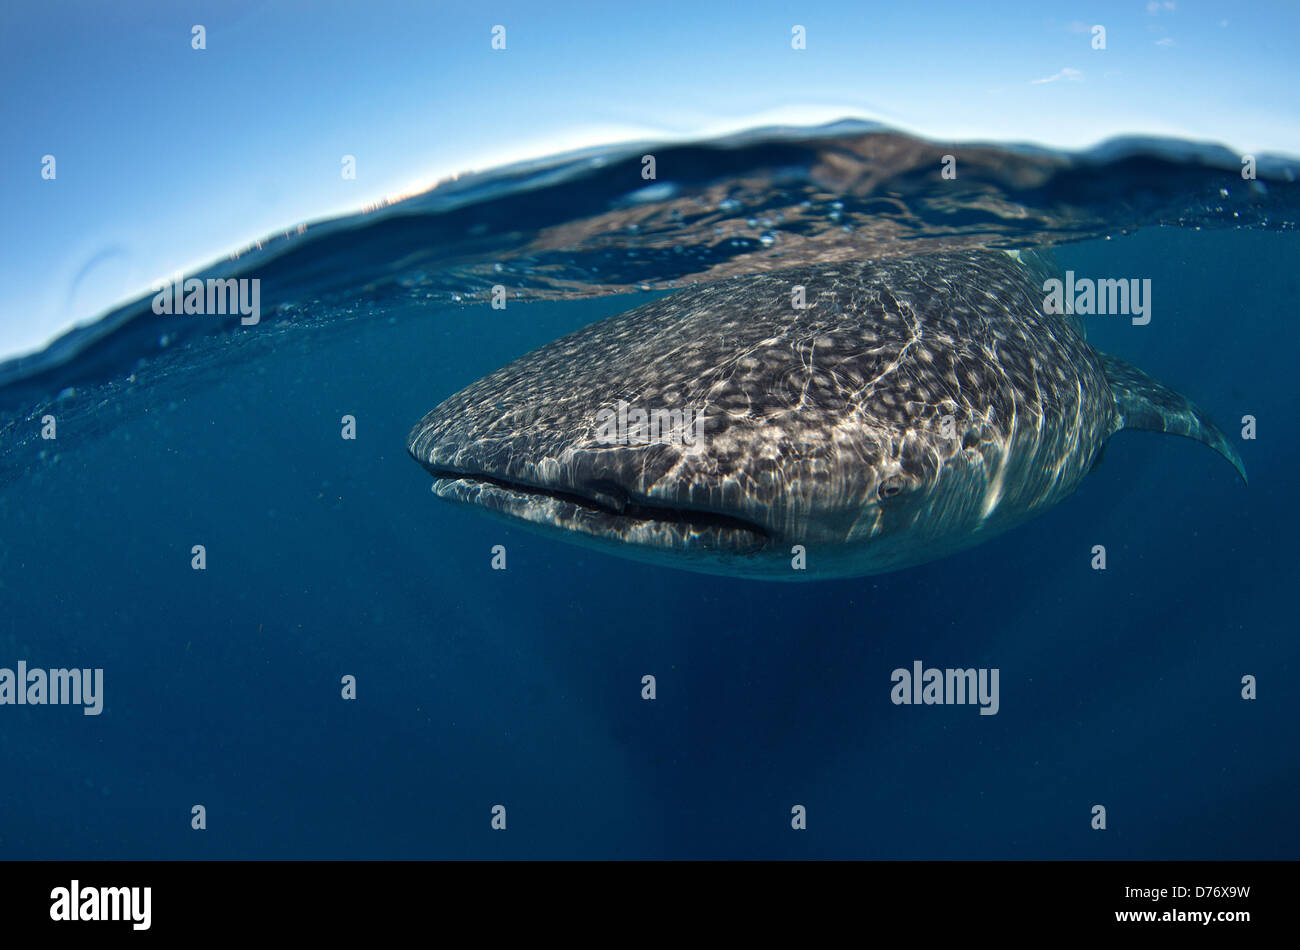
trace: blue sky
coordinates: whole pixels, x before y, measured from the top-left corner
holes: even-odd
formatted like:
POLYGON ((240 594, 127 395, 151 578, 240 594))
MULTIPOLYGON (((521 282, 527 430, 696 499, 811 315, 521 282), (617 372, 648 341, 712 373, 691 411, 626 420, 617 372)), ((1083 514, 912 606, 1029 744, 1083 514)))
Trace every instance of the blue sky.
POLYGON ((942 139, 1004 139, 1077 148, 1123 132, 1167 134, 1217 141, 1242 151, 1300 152, 1300 121, 1295 106, 1300 66, 1300 4, 1177 0, 1076 3, 937 2, 888 4, 853 2, 458 3, 406 0, 289 2, 285 0, 7 0, 0 13, 3 238, 0 359, 37 348, 65 329, 147 290, 154 279, 200 265, 305 220, 342 213, 462 171, 617 139, 697 136, 769 121, 813 123, 844 116, 870 117, 942 139), (1107 50, 1092 50, 1090 26, 1106 26, 1107 50), (807 50, 790 49, 793 25, 807 27, 807 50), (506 27, 506 51, 491 50, 491 27, 506 27), (339 174, 344 154, 357 156, 355 181, 339 174), (191 49, 193 25, 206 27, 206 50, 191 49), (57 178, 41 178, 42 156, 55 156, 57 178))

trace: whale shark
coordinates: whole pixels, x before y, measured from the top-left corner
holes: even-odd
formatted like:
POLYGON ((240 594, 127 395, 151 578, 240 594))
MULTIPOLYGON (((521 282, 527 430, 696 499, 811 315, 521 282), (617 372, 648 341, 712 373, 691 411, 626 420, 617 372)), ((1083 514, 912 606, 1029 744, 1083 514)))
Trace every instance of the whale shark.
POLYGON ((1002 533, 1067 497, 1098 462, 1109 437, 1126 428, 1188 436, 1213 448, 1246 477, 1241 458, 1220 429, 1186 397, 1087 342, 1081 317, 1055 311, 1043 294, 1052 265, 1039 253, 976 249, 914 257, 828 263, 730 278, 682 289, 586 327, 522 356, 439 403, 409 432, 407 451, 433 476, 432 494, 567 540, 646 561, 711 573, 792 581, 883 573, 944 557, 1002 533))

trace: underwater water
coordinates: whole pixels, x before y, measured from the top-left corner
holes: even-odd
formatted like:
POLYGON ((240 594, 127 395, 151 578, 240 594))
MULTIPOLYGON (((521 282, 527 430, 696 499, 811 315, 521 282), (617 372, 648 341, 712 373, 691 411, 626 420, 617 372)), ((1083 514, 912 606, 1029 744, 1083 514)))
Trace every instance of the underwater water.
POLYGON ((1300 205, 1293 166, 1260 158, 1258 181, 1242 180, 1238 155, 1187 143, 1132 140, 1073 157, 1034 149, 923 143, 879 129, 847 127, 766 131, 724 142, 656 149, 657 179, 642 179, 642 148, 583 154, 454 182, 408 201, 271 240, 210 272, 262 280, 262 320, 153 314, 150 296, 0 370, 0 667, 103 669, 102 712, 52 705, 0 705, 0 857, 89 859, 308 858, 1300 858, 1299 648, 1294 613, 1300 420, 1294 408, 1300 205), (1088 340, 1192 397, 1234 439, 1250 477, 1246 486, 1224 459, 1189 439, 1123 431, 1073 497, 1012 531, 965 552, 892 574, 790 585, 699 574, 608 556, 438 502, 404 444, 412 425, 444 398, 532 348, 681 286, 790 265, 977 247, 1049 247, 1061 269, 1092 277, 1151 279, 1151 323, 1114 315, 1087 318, 1088 340), (894 705, 890 672, 923 664, 1000 670, 1000 710, 984 717, 974 705, 894 705), (957 155, 957 179, 939 175, 945 153, 957 155), (791 830, 793 806, 806 807, 807 831, 791 830), (505 310, 488 304, 495 284, 510 294, 505 310), (508 569, 492 570, 494 545, 508 550, 508 569), (507 808, 507 830, 491 827, 496 804, 507 808), (1106 570, 1091 567, 1096 544, 1107 548, 1106 570), (1092 828, 1094 805, 1106 807, 1106 830, 1092 828), (356 699, 342 698, 342 677, 355 676, 356 699), (204 806, 206 829, 191 828, 193 806, 204 806), (655 676, 656 698, 642 699, 644 675, 655 676))

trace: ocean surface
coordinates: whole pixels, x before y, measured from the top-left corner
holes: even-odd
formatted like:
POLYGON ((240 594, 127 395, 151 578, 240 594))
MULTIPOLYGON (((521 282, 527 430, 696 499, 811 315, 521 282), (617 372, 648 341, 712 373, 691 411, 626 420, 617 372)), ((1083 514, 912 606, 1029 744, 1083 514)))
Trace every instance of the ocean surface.
POLYGON ((433 858, 1300 858, 1300 647, 1296 619, 1300 414, 1295 403, 1300 197, 1296 163, 1257 155, 1257 179, 1243 180, 1241 155, 1198 143, 1132 138, 1073 155, 1014 145, 921 142, 879 127, 848 123, 817 129, 765 129, 714 142, 595 150, 460 179, 350 218, 310 223, 193 274, 261 280, 261 318, 154 314, 151 293, 0 369, 0 667, 103 669, 101 714, 68 705, 0 705, 0 859, 433 858), (681 286, 789 265, 974 247, 1049 248, 1063 272, 1153 282, 1150 324, 1115 315, 1087 317, 1089 341, 1192 397, 1235 441, 1250 475, 1247 486, 1220 456, 1191 440, 1124 431, 1074 496, 1023 526, 967 552, 904 571, 852 580, 781 584, 688 573, 598 554, 438 502, 404 444, 412 424, 445 397, 534 347, 681 286), (1001 707, 893 705, 891 672, 914 665, 999 669, 1001 707), (507 547, 508 570, 491 569, 493 546, 507 547), (1090 566, 1095 544, 1107 546, 1107 570, 1090 566), (489 306, 492 286, 506 287, 506 309, 489 306), (793 807, 805 807, 807 830, 792 829, 793 807), (642 699, 644 675, 656 676, 656 698, 642 699))

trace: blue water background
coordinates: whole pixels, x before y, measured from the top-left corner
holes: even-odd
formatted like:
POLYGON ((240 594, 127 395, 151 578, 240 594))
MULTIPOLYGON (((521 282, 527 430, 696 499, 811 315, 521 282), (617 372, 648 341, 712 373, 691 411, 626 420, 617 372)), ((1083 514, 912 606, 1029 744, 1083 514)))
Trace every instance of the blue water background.
POLYGON ((600 555, 437 502, 403 444, 410 426, 441 399, 521 353, 647 297, 442 308, 411 303, 289 336, 276 348, 224 368, 215 385, 162 389, 111 431, 0 491, 0 666, 103 667, 107 703, 98 718, 67 707, 0 707, 0 858, 1300 858, 1296 554, 1300 419, 1295 407, 1297 235, 1163 228, 1056 249, 1058 260, 1081 276, 1151 277, 1153 322, 1137 328, 1121 317, 1091 317, 1089 339, 1194 397, 1235 439, 1245 413, 1258 417, 1259 440, 1240 443, 1250 487, 1215 453, 1187 439, 1122 432, 1074 497, 1015 531, 963 554, 888 576, 784 585, 690 574, 600 555), (1001 712, 981 717, 974 706, 893 706, 890 671, 913 663, 1001 669, 1001 712), (191 545, 207 546, 207 571, 190 570, 191 545), (1107 545, 1108 570, 1090 570, 1092 545, 1107 545), (494 544, 507 546, 508 571, 489 569, 494 544), (190 829, 191 805, 207 807, 207 831, 190 829), (1259 699, 1240 698, 1244 674, 1259 677, 1259 699), (658 699, 641 700, 641 676, 657 676, 658 699), (340 699, 342 675, 357 676, 358 699, 340 699), (807 806, 808 830, 790 829, 794 804, 807 806), (342 415, 356 416, 358 439, 340 439, 342 415), (496 803, 508 807, 507 831, 489 827, 496 803), (1091 829, 1093 805, 1107 807, 1108 829, 1091 829))

